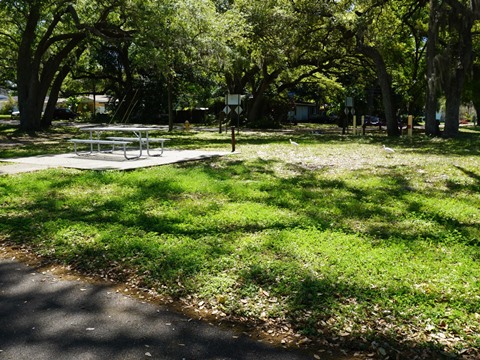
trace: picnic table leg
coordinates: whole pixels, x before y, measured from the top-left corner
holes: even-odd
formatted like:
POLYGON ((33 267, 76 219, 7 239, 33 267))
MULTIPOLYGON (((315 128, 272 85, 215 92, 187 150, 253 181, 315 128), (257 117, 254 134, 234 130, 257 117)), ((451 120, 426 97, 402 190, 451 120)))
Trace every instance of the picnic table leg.
POLYGON ((145 139, 146 145, 147 155, 151 157, 160 156, 162 156, 164 148, 164 141, 160 141, 161 147, 161 153, 156 155, 152 154, 150 154, 149 140, 148 135, 148 131, 146 131, 146 134, 145 139))
POLYGON ((138 140, 139 144, 139 155, 135 157, 130 158, 130 159, 139 158, 141 157, 143 152, 142 141, 142 134, 140 130, 137 134, 137 132, 133 131, 133 133, 138 140))
POLYGON ((159 141, 161 145, 161 150, 160 154, 150 154, 149 148, 149 144, 147 141, 147 152, 148 156, 152 157, 161 156, 162 156, 164 149, 164 141, 162 140, 160 141, 159 141))
MULTIPOLYGON (((100 144, 97 144, 97 150, 100 154, 101 150, 100 144)), ((100 135, 98 131, 96 132, 97 140, 101 139, 100 138, 100 135)), ((93 147, 92 149, 93 152, 93 147)), ((93 144, 91 145, 93 146, 93 144)))
POLYGON ((163 141, 160 141, 161 145, 161 153, 156 155, 152 154, 150 154, 150 150, 148 132, 147 130, 145 133, 145 141, 146 145, 147 155, 151 157, 160 156, 163 154, 163 141))
MULTIPOLYGON (((91 131, 89 131, 90 135, 89 136, 90 140, 93 140, 93 132, 91 131)), ((93 143, 90 143, 90 153, 93 153, 93 143)))
MULTIPOLYGON (((78 143, 74 142, 74 151, 77 156, 79 156, 82 154, 78 152, 77 144, 78 143)), ((92 149, 93 151, 93 144, 90 144, 90 152, 87 152, 87 154, 91 154, 93 153, 92 149)))
POLYGON ((146 133, 146 138, 145 136, 146 144, 146 148, 148 157, 149 156, 154 156, 150 154, 149 142, 148 133, 147 131, 146 133))
POLYGON ((124 157, 128 160, 130 160, 140 158, 140 154, 139 156, 129 157, 127 156, 126 149, 126 144, 123 144, 124 157))

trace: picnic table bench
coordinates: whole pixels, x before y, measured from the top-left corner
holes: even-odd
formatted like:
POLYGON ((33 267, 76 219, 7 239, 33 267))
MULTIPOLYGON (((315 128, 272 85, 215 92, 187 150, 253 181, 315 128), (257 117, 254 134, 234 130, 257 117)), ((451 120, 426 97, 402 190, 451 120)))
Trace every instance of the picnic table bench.
POLYGON ((106 139, 108 140, 96 139, 71 139, 67 140, 74 144, 74 150, 76 155, 80 155, 77 148, 77 144, 90 144, 90 151, 87 153, 91 154, 93 151, 93 145, 98 145, 98 149, 100 152, 100 145, 112 145, 112 152, 115 148, 115 146, 119 146, 123 149, 124 157, 128 160, 132 159, 137 157, 128 157, 126 151, 126 146, 132 142, 130 141, 106 139))
POLYGON ((148 156, 160 156, 163 154, 165 141, 169 141, 171 139, 163 138, 159 138, 141 137, 143 138, 135 137, 110 137, 110 136, 106 139, 117 141, 141 142, 144 144, 146 144, 146 148, 148 156), (152 143, 160 143, 161 147, 161 153, 157 155, 154 155, 150 154, 150 148, 149 144, 152 143))

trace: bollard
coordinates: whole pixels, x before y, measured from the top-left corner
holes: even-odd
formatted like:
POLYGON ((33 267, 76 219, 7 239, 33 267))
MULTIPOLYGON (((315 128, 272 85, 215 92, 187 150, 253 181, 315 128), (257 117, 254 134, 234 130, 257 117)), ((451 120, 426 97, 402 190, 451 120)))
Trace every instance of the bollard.
POLYGON ((353 115, 353 134, 354 136, 357 135, 357 119, 356 115, 353 115))
POLYGON ((231 138, 232 148, 232 152, 235 152, 235 128, 233 125, 231 128, 231 138))
POLYGON ((413 133, 413 116, 411 115, 408 116, 407 131, 408 137, 412 137, 413 133))
POLYGON ((362 115, 361 119, 362 135, 365 135, 365 127, 366 129, 365 122, 365 116, 362 115))

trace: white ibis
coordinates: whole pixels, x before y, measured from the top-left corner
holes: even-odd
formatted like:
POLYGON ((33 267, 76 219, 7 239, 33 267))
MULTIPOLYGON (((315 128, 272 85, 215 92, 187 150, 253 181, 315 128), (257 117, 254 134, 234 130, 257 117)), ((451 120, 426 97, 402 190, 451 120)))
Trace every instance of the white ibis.
POLYGON ((297 142, 293 141, 290 139, 289 138, 290 143, 295 146, 299 146, 299 144, 297 142))
POLYGON ((386 153, 389 154, 395 153, 395 150, 391 148, 387 147, 384 145, 383 144, 383 148, 386 153))

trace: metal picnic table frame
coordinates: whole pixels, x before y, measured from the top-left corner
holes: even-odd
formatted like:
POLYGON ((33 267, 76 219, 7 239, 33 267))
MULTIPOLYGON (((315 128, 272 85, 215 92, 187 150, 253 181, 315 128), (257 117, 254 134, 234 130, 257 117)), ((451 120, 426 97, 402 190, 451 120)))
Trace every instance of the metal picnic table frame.
POLYGON ((82 131, 89 131, 89 136, 90 152, 93 153, 95 143, 97 146, 97 151, 101 152, 100 146, 103 142, 100 138, 100 133, 105 132, 121 132, 132 133, 134 137, 107 137, 111 142, 114 147, 117 140, 121 146, 124 141, 139 142, 139 155, 132 157, 127 157, 125 152, 125 156, 128 160, 141 158, 144 149, 143 144, 148 156, 152 157, 155 156, 160 156, 163 154, 164 146, 164 141, 168 141, 170 139, 155 139, 149 138, 149 132, 158 130, 157 128, 137 126, 94 126, 92 127, 84 127, 79 129, 82 131), (161 154, 150 154, 150 142, 161 142, 161 154), (94 138, 94 132, 96 135, 94 138))

